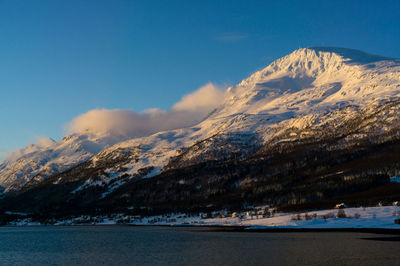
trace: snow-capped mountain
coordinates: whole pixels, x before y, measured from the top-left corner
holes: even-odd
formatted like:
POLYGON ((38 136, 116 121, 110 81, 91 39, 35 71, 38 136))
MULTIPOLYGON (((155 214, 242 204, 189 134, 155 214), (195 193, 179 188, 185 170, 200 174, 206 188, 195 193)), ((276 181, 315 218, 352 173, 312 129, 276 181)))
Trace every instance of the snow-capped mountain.
POLYGON ((218 113, 219 116, 235 115, 239 113, 276 115, 285 118, 325 111, 346 105, 365 105, 368 100, 388 99, 392 96, 398 96, 400 91, 399 84, 400 61, 372 55, 349 49, 331 48, 306 48, 297 50, 291 54, 275 61, 268 67, 252 75, 247 79, 243 80, 240 84, 229 89, 229 97, 218 113))
POLYGON ((224 101, 200 123, 192 127, 161 132, 149 136, 122 141, 118 138, 91 136, 87 134, 69 136, 59 142, 52 141, 40 147, 33 147, 34 152, 20 152, 24 155, 0 164, 0 183, 7 191, 20 189, 31 190, 29 198, 36 193, 44 193, 44 197, 51 198, 46 189, 55 185, 64 196, 64 201, 78 205, 102 204, 108 208, 118 203, 122 206, 127 204, 149 206, 153 209, 162 208, 172 202, 186 206, 213 206, 217 200, 224 204, 245 201, 279 204, 298 204, 322 199, 350 191, 359 191, 389 182, 381 176, 397 175, 400 170, 397 159, 391 156, 400 138, 400 60, 373 55, 352 49, 317 47, 299 49, 255 73, 237 85, 227 89, 224 101), (375 150, 380 150, 379 161, 374 154, 375 150))
MULTIPOLYGON (((191 128, 163 132, 147 137, 130 140, 114 145, 91 159, 94 166, 104 155, 127 149, 136 149, 132 155, 132 159, 121 165, 126 169, 123 174, 134 175, 142 168, 153 167, 152 175, 156 175, 171 162, 171 158, 184 154, 186 160, 205 155, 208 150, 233 150, 242 148, 244 153, 251 144, 261 146, 275 139, 280 142, 314 137, 334 132, 338 133, 339 125, 351 120, 359 119, 361 115, 366 118, 374 113, 374 117, 364 123, 372 123, 376 129, 357 133, 358 137, 364 134, 374 136, 399 126, 397 112, 400 107, 392 102, 400 96, 400 60, 371 55, 356 50, 337 48, 304 48, 295 51, 289 55, 277 60, 264 69, 255 73, 236 86, 227 89, 225 102, 202 122, 191 128), (200 142, 201 148, 188 148, 200 142), (387 110, 383 107, 386 103, 391 107, 387 110)), ((111 168, 107 172, 116 173, 117 169, 111 168)), ((119 176, 114 174, 114 178, 119 176)))
POLYGON ((0 165, 0 186, 7 192, 13 190, 17 190, 23 187, 25 183, 33 180, 38 183, 45 178, 52 175, 66 170, 89 159, 102 150, 107 147, 123 140, 124 138, 120 136, 114 136, 106 134, 95 134, 90 131, 85 133, 68 135, 58 142, 48 138, 43 138, 35 144, 31 144, 20 150, 15 151, 4 161, 0 165))

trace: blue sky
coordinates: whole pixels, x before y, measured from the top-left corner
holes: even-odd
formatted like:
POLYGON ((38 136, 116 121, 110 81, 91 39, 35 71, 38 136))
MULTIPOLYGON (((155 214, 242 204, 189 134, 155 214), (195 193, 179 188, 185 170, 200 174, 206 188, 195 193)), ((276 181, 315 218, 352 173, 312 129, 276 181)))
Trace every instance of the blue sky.
POLYGON ((315 46, 336 46, 352 48, 392 57, 400 57, 400 1, 203 1, 80 1, 43 0, 39 1, 21 0, 0 0, 0 159, 4 154, 35 140, 36 136, 48 136, 57 140, 65 135, 65 125, 78 115, 95 108, 143 110, 154 107, 168 109, 183 96, 210 82, 221 85, 233 85, 260 68, 300 47, 315 46))

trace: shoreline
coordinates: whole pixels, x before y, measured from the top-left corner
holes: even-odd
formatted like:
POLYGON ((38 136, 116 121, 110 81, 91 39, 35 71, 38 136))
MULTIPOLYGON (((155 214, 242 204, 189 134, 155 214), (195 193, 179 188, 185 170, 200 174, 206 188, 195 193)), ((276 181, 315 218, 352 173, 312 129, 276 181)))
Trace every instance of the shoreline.
POLYGON ((119 224, 123 226, 144 227, 175 227, 184 228, 193 231, 200 232, 198 231, 209 232, 238 232, 261 233, 291 233, 314 232, 343 232, 362 233, 385 234, 400 235, 400 229, 386 228, 300 228, 302 227, 296 228, 272 227, 266 227, 254 228, 247 226, 235 226, 213 225, 189 225, 185 224, 179 225, 149 225, 127 224, 119 224))
POLYGON ((342 232, 363 233, 386 234, 400 235, 400 229, 372 228, 255 228, 253 229, 248 227, 236 228, 225 228, 221 227, 217 227, 215 231, 235 232, 266 233, 291 233, 314 232, 342 232))
POLYGON ((133 227, 158 227, 181 228, 195 232, 235 232, 239 233, 243 232, 250 233, 303 233, 316 232, 321 233, 338 232, 361 233, 366 233, 390 235, 400 235, 400 229, 386 228, 303 228, 267 227, 236 226, 214 225, 191 225, 187 224, 165 225, 132 224, 86 224, 64 225, 48 225, 28 225, 18 226, 8 225, 0 226, 0 228, 21 228, 44 227, 100 227, 107 226, 114 227, 112 226, 133 227))
MULTIPOLYGON (((234 226, 212 225, 208 226, 190 225, 181 225, 177 226, 163 225, 163 227, 180 227, 190 229, 207 229, 203 232, 239 232, 262 233, 277 233, 316 232, 346 232, 363 233, 386 234, 391 234, 400 235, 400 229, 384 228, 300 228, 302 227, 296 228, 272 227, 266 227, 254 228, 247 226, 234 226)), ((137 225, 139 226, 153 226, 157 227, 158 225, 137 225)), ((195 231, 202 231, 200 230, 192 230, 195 231)), ((133 226, 129 225, 127 226, 133 226)))
POLYGON ((161 226, 203 228, 222 228, 228 230, 263 231, 278 231, 282 232, 297 231, 364 231, 377 232, 390 231, 397 232, 400 228, 400 206, 381 206, 379 207, 358 207, 338 209, 315 210, 311 212, 297 213, 276 213, 271 216, 265 217, 249 211, 237 213, 236 212, 231 215, 222 212, 213 213, 211 217, 205 217, 201 214, 191 216, 183 213, 175 213, 163 215, 141 217, 119 213, 111 215, 100 215, 94 216, 86 215, 74 216, 66 218, 35 220, 29 217, 12 217, 15 218, 2 224, 6 226, 43 226, 50 225, 59 226, 82 225, 110 225, 115 224, 135 226, 161 226))

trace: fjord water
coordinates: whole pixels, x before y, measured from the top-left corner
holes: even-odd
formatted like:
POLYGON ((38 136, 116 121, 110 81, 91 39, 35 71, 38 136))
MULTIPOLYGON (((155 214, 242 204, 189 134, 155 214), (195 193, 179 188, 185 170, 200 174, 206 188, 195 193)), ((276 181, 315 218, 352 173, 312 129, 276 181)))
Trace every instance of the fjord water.
POLYGON ((0 265, 7 265, 186 265, 342 265, 400 265, 400 245, 396 236, 361 233, 337 232, 305 232, 293 233, 217 232, 209 229, 199 228, 143 227, 117 226, 75 226, 73 227, 28 227, 20 228, 4 227, 0 228, 0 265))

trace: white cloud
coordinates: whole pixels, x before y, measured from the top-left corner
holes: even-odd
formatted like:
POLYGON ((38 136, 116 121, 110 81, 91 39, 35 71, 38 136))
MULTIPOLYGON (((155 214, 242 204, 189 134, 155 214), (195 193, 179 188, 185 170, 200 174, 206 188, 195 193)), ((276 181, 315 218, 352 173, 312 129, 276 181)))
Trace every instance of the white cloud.
POLYGON ((173 110, 189 110, 199 112, 208 112, 220 104, 222 99, 223 99, 224 93, 222 90, 211 83, 209 83, 194 92, 186 95, 182 97, 181 101, 177 103, 173 106, 173 110))
POLYGON ((155 108, 145 110, 144 112, 138 113, 131 110, 126 110, 116 109, 112 110, 104 109, 97 109, 91 110, 74 118, 67 126, 67 130, 71 133, 76 133, 88 131, 94 133, 108 133, 118 135, 133 137, 139 137, 149 135, 161 131, 175 129, 194 125, 202 120, 209 113, 220 104, 224 96, 224 91, 213 84, 209 83, 192 93, 186 95, 168 111, 155 108))
MULTIPOLYGON (((210 83, 191 93, 186 95, 169 110, 163 110, 156 108, 152 108, 139 113, 131 110, 126 110, 116 109, 112 110, 106 109, 97 109, 91 110, 74 118, 71 122, 66 125, 66 130, 70 133, 81 133, 88 132, 96 135, 95 138, 100 137, 99 142, 93 143, 82 140, 82 144, 85 150, 96 153, 106 146, 111 145, 128 138, 140 137, 149 135, 157 132, 181 128, 195 125, 203 119, 223 101, 224 95, 224 90, 210 83)), ((55 145, 55 141, 47 137, 37 137, 37 141, 11 153, 0 151, 0 162, 4 160, 12 162, 24 156, 38 152, 45 151, 55 145)))

